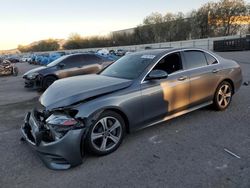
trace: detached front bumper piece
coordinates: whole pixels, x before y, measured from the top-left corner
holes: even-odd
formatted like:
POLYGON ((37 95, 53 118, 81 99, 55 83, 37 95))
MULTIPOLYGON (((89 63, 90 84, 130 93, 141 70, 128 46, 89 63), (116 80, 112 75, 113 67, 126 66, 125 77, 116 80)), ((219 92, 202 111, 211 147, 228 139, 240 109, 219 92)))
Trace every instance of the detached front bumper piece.
POLYGON ((41 121, 40 123, 37 117, 40 113, 34 110, 34 111, 28 113, 25 118, 25 123, 21 126, 21 130, 23 137, 28 143, 31 147, 37 151, 41 159, 48 168, 55 170, 61 170, 68 169, 72 167, 76 166, 82 163, 83 153, 83 141, 82 139, 85 132, 85 128, 81 129, 71 130, 66 133, 62 138, 58 140, 52 141, 48 139, 48 131, 43 126, 41 121))

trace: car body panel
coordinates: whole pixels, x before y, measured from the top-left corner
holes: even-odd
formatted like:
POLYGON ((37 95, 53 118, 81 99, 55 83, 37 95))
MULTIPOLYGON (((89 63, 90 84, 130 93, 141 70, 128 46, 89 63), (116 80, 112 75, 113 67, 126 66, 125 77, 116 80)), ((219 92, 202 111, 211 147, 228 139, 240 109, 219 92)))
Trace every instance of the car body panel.
POLYGON ((213 69, 220 69, 220 65, 210 65, 210 66, 199 68, 201 69, 197 69, 188 71, 190 78, 190 106, 192 106, 201 103, 213 100, 213 97, 216 89, 218 85, 220 79, 220 75, 217 73, 212 73, 213 69))
POLYGON ((143 104, 144 114, 145 123, 151 123, 156 120, 164 117, 174 112, 187 107, 189 103, 189 79, 186 72, 182 70, 182 72, 169 75, 166 79, 159 80, 153 81, 146 81, 141 84, 141 88, 143 104), (186 76, 186 80, 177 80, 180 78, 186 76))
POLYGON ((41 104, 45 106, 48 110, 61 107, 70 105, 74 103, 88 99, 96 96, 101 95, 125 88, 131 85, 132 81, 123 79, 109 77, 98 75, 86 75, 82 76, 77 76, 73 78, 67 78, 62 80, 58 80, 47 89, 41 97, 40 100, 41 104), (67 87, 64 87, 66 83, 67 87))
POLYGON ((21 127, 21 132, 23 136, 28 143, 32 148, 38 152, 39 156, 47 167, 53 169, 61 170, 76 166, 82 163, 83 150, 83 146, 82 139, 86 132, 86 128, 69 131, 60 141, 47 142, 40 140, 38 144, 36 141, 31 141, 27 134, 27 129, 31 129, 32 134, 33 134, 35 139, 39 139, 40 135, 39 134, 39 123, 35 119, 32 112, 28 114, 30 115, 26 115, 24 124, 21 127))

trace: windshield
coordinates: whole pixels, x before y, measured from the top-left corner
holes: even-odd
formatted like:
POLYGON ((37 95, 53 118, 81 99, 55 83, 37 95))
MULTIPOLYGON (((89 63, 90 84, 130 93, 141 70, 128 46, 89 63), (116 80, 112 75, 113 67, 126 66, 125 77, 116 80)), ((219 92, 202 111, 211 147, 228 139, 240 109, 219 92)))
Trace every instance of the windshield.
POLYGON ((68 57, 69 56, 63 56, 59 58, 52 62, 47 65, 47 67, 50 67, 55 66, 62 61, 68 57))
POLYGON ((153 55, 134 54, 130 54, 121 58, 101 72, 100 74, 106 76, 122 78, 127 79, 131 79, 131 80, 139 77, 148 65, 151 63, 155 56, 153 55))

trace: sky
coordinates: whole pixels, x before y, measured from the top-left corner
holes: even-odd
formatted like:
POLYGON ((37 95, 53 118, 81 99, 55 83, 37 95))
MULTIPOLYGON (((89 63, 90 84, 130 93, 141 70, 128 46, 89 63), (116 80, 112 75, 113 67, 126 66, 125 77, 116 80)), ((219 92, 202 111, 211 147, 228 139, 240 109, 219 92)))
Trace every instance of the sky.
POLYGON ((144 18, 154 12, 164 13, 169 12, 176 13, 180 11, 186 13, 194 9, 196 9, 207 2, 209 0, 194 0, 190 1, 178 0, 124 0, 104 0, 106 1, 96 0, 0 0, 0 50, 3 50, 16 48, 18 44, 26 45, 39 40, 51 38, 60 39, 64 38, 65 40, 71 33, 78 33, 83 36, 104 35, 112 31, 135 27, 140 24, 141 24, 144 18))

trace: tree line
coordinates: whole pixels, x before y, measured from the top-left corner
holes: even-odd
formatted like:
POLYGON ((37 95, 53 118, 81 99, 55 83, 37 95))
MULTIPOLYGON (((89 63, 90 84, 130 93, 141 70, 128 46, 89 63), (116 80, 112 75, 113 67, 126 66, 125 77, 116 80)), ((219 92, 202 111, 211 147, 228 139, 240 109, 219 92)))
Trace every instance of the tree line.
POLYGON ((40 41, 35 44, 27 46, 20 45, 18 46, 18 50, 21 52, 38 52, 51 51, 55 51, 59 49, 60 47, 60 46, 57 40, 51 39, 47 39, 49 40, 44 40, 40 41))
MULTIPOLYGON (((243 0, 221 0, 217 2, 210 2, 202 6, 198 9, 185 14, 181 12, 176 14, 172 13, 160 14, 162 13, 153 13, 145 18, 142 24, 136 27, 132 33, 120 32, 114 32, 107 36, 82 37, 78 34, 72 34, 61 48, 66 49, 76 49, 85 48, 102 47, 115 46, 130 45, 151 43, 177 41, 191 39, 197 39, 211 37, 225 36, 250 33, 250 4, 248 4, 243 0)), ((58 50, 59 46, 55 45, 56 41, 51 40, 49 41, 42 41, 37 45, 29 47, 28 51, 45 51, 58 50)), ((22 51, 26 47, 20 46, 19 50, 22 51)))

